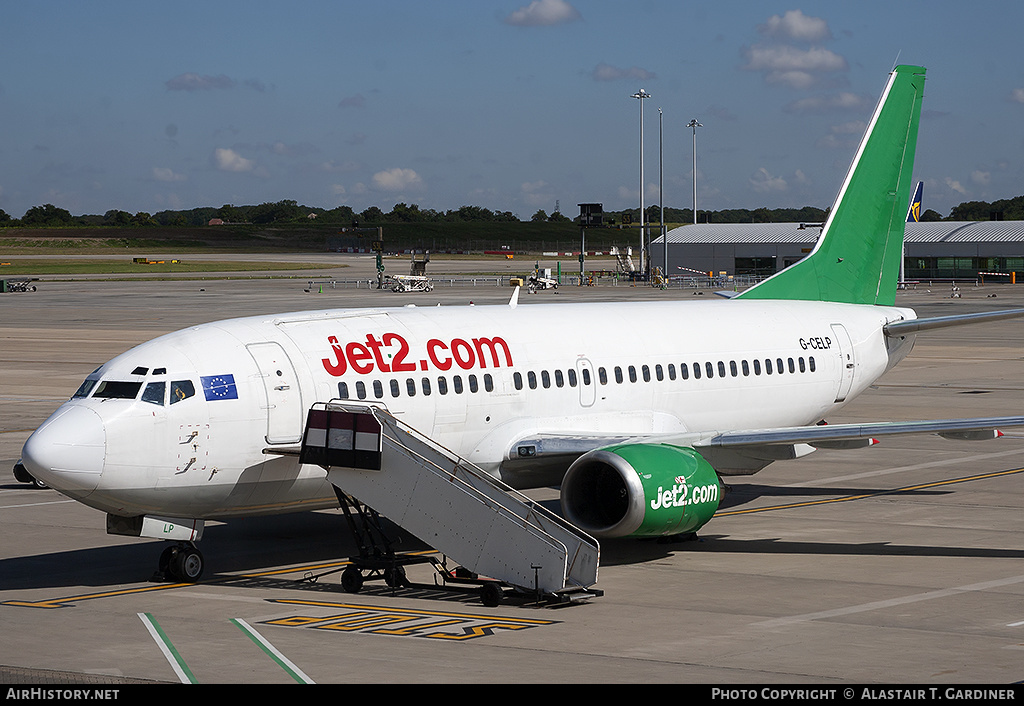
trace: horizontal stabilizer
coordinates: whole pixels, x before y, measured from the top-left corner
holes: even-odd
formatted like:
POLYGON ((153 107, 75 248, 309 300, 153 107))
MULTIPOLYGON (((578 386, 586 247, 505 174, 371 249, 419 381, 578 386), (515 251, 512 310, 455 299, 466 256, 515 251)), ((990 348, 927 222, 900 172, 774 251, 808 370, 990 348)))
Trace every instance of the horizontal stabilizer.
POLYGON ((900 337, 924 331, 948 327, 1024 317, 1024 309, 1013 309, 993 312, 986 312, 919 319, 914 319, 889 323, 883 327, 884 334, 889 337, 900 337))

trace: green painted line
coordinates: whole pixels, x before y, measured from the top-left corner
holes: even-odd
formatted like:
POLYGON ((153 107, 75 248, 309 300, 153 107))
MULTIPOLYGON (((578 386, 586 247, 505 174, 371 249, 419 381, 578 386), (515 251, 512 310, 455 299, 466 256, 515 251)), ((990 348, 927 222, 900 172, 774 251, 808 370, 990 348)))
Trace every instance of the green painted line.
POLYGON ((229 621, 240 629, 276 663, 298 683, 312 684, 316 683, 300 670, 294 663, 289 660, 269 642, 244 621, 239 619, 233 619, 229 621))
POLYGON ((182 683, 197 683, 196 678, 168 638, 151 613, 138 613, 138 615, 154 639, 182 683))

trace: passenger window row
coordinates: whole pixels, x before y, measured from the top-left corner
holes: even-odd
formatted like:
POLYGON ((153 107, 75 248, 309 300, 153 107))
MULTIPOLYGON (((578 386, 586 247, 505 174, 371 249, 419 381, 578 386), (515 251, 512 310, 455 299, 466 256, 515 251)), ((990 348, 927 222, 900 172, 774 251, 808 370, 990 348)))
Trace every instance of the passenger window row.
MULTIPOLYGON (((816 360, 812 357, 767 358, 751 360, 684 363, 648 366, 615 366, 612 371, 614 381, 620 385, 628 379, 630 383, 671 380, 669 381, 721 377, 742 377, 794 373, 816 372, 816 360)), ((405 395, 411 397, 421 394, 427 396, 435 391, 442 395, 480 392, 480 385, 477 375, 467 375, 465 381, 461 375, 455 375, 450 378, 443 376, 405 379, 404 384, 399 379, 360 381, 351 384, 345 381, 338 382, 338 395, 340 399, 383 399, 388 392, 392 398, 401 397, 404 388, 405 395)), ((578 374, 576 369, 529 371, 524 375, 519 372, 513 372, 513 383, 516 390, 528 389, 588 386, 592 384, 591 369, 583 368, 578 374)), ((601 385, 608 385, 609 378, 606 368, 598 367, 596 376, 601 385)), ((483 389, 487 392, 494 391, 493 379, 490 374, 483 374, 483 389)))
MULTIPOLYGON (((376 379, 369 382, 369 389, 366 382, 359 380, 354 383, 354 398, 362 400, 371 397, 382 400, 385 396, 385 381, 391 397, 398 397, 402 395, 403 384, 398 378, 387 381, 376 379)), ((455 375, 450 378, 439 376, 436 380, 436 390, 438 394, 445 395, 451 391, 455 394, 476 393, 481 390, 480 380, 474 373, 464 379, 461 375, 455 375)), ((405 394, 410 397, 416 396, 419 390, 426 397, 434 392, 434 384, 429 376, 418 379, 408 377, 404 382, 405 394)), ((343 381, 338 383, 338 395, 340 399, 352 399, 353 395, 348 382, 343 381)), ((494 389, 493 376, 485 373, 482 377, 482 390, 491 393, 494 389)))
MULTIPOLYGON (((680 363, 677 370, 676 364, 643 365, 638 368, 634 365, 624 367, 616 366, 612 369, 614 381, 620 385, 628 379, 629 383, 658 381, 682 379, 682 380, 721 377, 743 377, 791 373, 817 372, 814 356, 806 358, 770 358, 738 361, 696 362, 692 364, 680 363)), ((526 375, 526 384, 531 389, 538 389, 538 374, 530 370, 526 375)), ((539 375, 539 387, 551 388, 551 375, 544 369, 539 375)), ((599 367, 596 373, 600 384, 605 385, 610 381, 605 367, 599 367)), ((516 372, 513 377, 515 389, 520 390, 524 387, 522 374, 516 372)), ((554 375, 555 387, 562 387, 562 373, 556 369, 554 375)), ((590 371, 583 369, 583 385, 590 385, 590 371)), ((575 370, 569 370, 570 386, 576 386, 575 370)))

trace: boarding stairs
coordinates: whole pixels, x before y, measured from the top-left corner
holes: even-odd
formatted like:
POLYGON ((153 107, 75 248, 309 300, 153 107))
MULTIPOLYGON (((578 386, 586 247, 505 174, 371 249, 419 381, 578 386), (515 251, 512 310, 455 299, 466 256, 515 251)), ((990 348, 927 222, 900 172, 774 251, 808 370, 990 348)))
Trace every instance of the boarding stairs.
MULTIPOLYGON (((555 514, 404 423, 379 406, 345 401, 318 403, 309 411, 300 455, 302 462, 323 466, 330 482, 345 495, 351 496, 448 557, 474 576, 482 576, 522 593, 556 603, 577 602, 601 593, 590 588, 597 582, 599 547, 597 541, 555 514)), ((483 593, 485 601, 492 586, 485 582, 483 593)))
POLYGON ((628 274, 637 271, 632 260, 632 248, 627 248, 624 254, 617 246, 613 246, 610 251, 617 259, 617 266, 620 273, 628 274))

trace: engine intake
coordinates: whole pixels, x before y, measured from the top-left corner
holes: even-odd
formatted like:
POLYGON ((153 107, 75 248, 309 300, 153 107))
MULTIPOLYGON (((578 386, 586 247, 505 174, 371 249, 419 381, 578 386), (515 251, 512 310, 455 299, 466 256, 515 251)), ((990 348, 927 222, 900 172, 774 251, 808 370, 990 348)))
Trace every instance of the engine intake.
POLYGON ((561 488, 561 501, 563 513, 567 520, 596 537, 661 536, 695 531, 711 519, 718 507, 722 490, 718 475, 708 462, 692 448, 661 444, 625 444, 588 452, 574 462, 565 474, 561 488))

